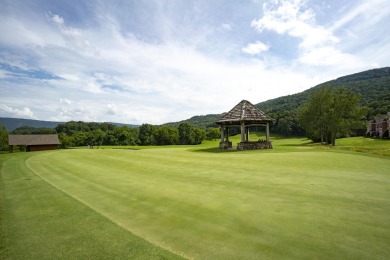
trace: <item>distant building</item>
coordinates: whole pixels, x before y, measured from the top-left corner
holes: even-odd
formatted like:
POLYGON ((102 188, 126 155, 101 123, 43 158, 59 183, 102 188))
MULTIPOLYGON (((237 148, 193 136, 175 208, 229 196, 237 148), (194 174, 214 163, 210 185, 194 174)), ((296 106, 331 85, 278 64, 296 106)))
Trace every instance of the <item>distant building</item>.
POLYGON ((58 148, 58 145, 60 145, 60 142, 57 134, 44 134, 40 135, 9 135, 8 141, 9 147, 9 152, 13 152, 14 145, 15 146, 25 146, 27 152, 34 151, 50 150, 54 150, 58 148))
POLYGON ((384 138, 389 138, 390 136, 390 132, 389 134, 390 128, 390 112, 388 112, 387 115, 374 117, 374 119, 367 122, 367 134, 368 136, 384 138))

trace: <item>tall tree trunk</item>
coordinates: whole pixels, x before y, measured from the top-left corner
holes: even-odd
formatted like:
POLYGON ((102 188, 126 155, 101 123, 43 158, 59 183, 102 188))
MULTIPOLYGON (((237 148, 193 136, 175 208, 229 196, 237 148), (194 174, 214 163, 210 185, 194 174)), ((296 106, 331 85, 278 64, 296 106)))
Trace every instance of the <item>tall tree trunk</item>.
POLYGON ((335 146, 335 141, 336 137, 335 139, 336 135, 335 132, 332 132, 331 136, 331 140, 332 146, 335 146))

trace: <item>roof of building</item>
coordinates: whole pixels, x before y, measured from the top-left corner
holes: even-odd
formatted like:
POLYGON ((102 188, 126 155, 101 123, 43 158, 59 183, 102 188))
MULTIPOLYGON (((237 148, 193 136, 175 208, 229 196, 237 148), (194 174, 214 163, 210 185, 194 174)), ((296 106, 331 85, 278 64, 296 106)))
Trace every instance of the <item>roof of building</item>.
POLYGON ((56 145, 60 144, 60 142, 57 134, 46 134, 42 135, 9 135, 8 141, 9 145, 56 145))
POLYGON ((243 100, 239 103, 232 109, 227 113, 223 115, 221 119, 216 122, 218 125, 227 124, 233 125, 234 124, 238 124, 242 122, 254 124, 258 124, 267 123, 273 122, 273 119, 265 114, 265 113, 253 105, 253 104, 246 100, 243 100))

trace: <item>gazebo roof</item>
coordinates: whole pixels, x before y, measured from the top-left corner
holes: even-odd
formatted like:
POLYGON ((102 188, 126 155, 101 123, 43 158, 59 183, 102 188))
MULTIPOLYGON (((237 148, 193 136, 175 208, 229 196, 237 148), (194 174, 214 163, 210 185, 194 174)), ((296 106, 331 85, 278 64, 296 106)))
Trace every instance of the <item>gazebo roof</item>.
POLYGON ((253 104, 246 100, 243 100, 238 104, 221 118, 221 119, 216 122, 219 125, 238 125, 242 122, 249 124, 260 124, 273 122, 273 119, 265 114, 265 113, 253 105, 253 104))

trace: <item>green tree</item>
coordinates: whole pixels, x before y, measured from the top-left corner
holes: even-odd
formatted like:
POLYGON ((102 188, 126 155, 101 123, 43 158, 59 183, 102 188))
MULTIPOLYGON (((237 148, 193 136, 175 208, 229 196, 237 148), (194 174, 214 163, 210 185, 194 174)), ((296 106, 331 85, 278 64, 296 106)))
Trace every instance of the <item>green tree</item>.
POLYGON ((329 116, 330 116, 329 111, 332 102, 333 90, 329 87, 324 87, 312 92, 307 103, 302 106, 299 115, 300 122, 306 131, 308 136, 315 142, 319 135, 322 144, 324 143, 324 139, 329 135, 327 135, 329 116))
POLYGON ((155 128, 153 125, 147 124, 142 124, 139 128, 139 135, 138 137, 140 146, 141 145, 153 145, 154 143, 154 138, 155 128))
POLYGON ((88 145, 87 140, 87 134, 86 132, 78 131, 76 132, 74 132, 71 136, 71 143, 75 145, 73 146, 84 146, 88 145))
POLYGON ((207 133, 203 130, 199 128, 194 128, 193 131, 193 143, 190 144, 197 144, 197 145, 202 143, 205 138, 206 134, 207 133))
POLYGON ((301 125, 305 128, 309 136, 313 139, 320 138, 322 144, 325 142, 334 146, 336 138, 350 133, 354 130, 355 126, 361 126, 359 120, 363 118, 364 116, 365 109, 359 106, 360 96, 351 92, 344 88, 324 87, 313 92, 305 105, 301 108, 299 117, 301 125))
POLYGON ((179 144, 185 145, 188 144, 194 144, 195 140, 194 139, 193 127, 190 123, 186 122, 183 122, 182 124, 181 122, 178 128, 179 134, 179 144))
POLYGON ((60 145, 61 148, 68 148, 74 146, 74 144, 72 142, 72 138, 70 137, 65 133, 60 133, 58 134, 59 138, 61 144, 60 145))
POLYGON ((160 145, 170 145, 177 144, 179 139, 179 134, 178 129, 173 127, 167 126, 158 126, 155 133, 155 144, 160 145))
POLYGON ((215 140, 219 138, 220 138, 221 135, 220 130, 219 128, 211 128, 207 129, 206 133, 206 137, 204 137, 208 140, 215 140))
POLYGON ((3 125, 0 125, 0 151, 3 150, 7 150, 8 148, 8 133, 6 129, 3 125))
POLYGON ((102 145, 104 140, 105 140, 105 132, 104 132, 100 129, 95 129, 87 134, 86 143, 87 145, 98 146, 102 145))

